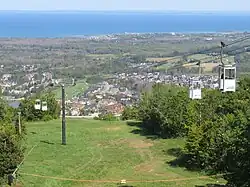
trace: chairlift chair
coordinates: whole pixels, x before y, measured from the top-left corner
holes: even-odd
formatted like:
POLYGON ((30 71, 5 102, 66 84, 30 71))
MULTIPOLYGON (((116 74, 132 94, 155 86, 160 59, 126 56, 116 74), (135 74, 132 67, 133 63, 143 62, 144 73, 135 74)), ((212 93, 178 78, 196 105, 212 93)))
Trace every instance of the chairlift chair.
POLYGON ((201 89, 201 82, 198 80, 190 80, 189 91, 189 98, 194 100, 195 99, 200 99, 202 98, 201 89))
POLYGON ((42 111, 47 111, 47 102, 42 102, 42 111))
POLYGON ((76 85, 76 81, 73 77, 72 82, 72 86, 75 86, 76 85))
POLYGON ((219 65, 219 89, 223 92, 235 92, 236 90, 236 68, 234 64, 226 64, 228 65, 223 64, 221 65, 219 65))
POLYGON ((40 110, 41 108, 41 103, 40 99, 36 99, 35 102, 35 106, 34 104, 35 110, 40 110))

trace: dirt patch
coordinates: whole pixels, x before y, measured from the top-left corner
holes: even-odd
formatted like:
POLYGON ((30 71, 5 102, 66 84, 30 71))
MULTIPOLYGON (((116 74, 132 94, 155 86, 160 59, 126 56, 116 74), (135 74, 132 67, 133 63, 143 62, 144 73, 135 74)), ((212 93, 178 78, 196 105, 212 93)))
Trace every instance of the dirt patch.
POLYGON ((107 128, 104 130, 111 131, 117 131, 122 129, 119 127, 109 127, 111 128, 107 128))
POLYGON ((116 131, 121 130, 121 127, 113 126, 115 127, 104 127, 98 128, 98 129, 106 131, 116 131))
POLYGON ((150 175, 152 175, 160 177, 177 178, 180 176, 176 173, 168 172, 161 171, 161 167, 164 165, 164 161, 160 160, 162 161, 150 160, 152 161, 148 161, 135 166, 134 169, 135 172, 140 173, 150 173, 150 175), (160 172, 159 170, 160 168, 160 172))
POLYGON ((176 178, 179 176, 177 174, 169 173, 155 173, 155 176, 166 177, 176 178))
POLYGON ((152 146, 153 146, 153 142, 149 140, 148 141, 136 139, 121 139, 113 141, 114 146, 115 145, 124 144, 128 144, 129 147, 134 148, 148 148, 152 146))
POLYGON ((145 163, 138 165, 134 167, 135 171, 142 172, 153 172, 154 171, 154 167, 155 167, 154 163, 145 163))
MULTIPOLYGON (((153 146, 153 142, 149 140, 145 141, 146 140, 130 139, 116 139, 116 140, 101 142, 97 142, 96 146, 100 147, 117 146, 126 145, 131 148, 135 148, 138 153, 144 155, 147 150, 146 148, 153 146)), ((114 130, 113 128, 112 130, 114 130)), ((116 130, 118 130, 117 128, 116 130)))
POLYGON ((103 148, 108 148, 110 144, 109 142, 100 142, 96 144, 98 145, 96 146, 103 148))
POLYGON ((18 187, 22 187, 24 186, 20 184, 16 184, 13 186, 18 187))
POLYGON ((135 141, 131 141, 129 142, 129 146, 135 148, 147 148, 153 146, 153 143, 149 142, 146 142, 142 140, 137 140, 135 141))

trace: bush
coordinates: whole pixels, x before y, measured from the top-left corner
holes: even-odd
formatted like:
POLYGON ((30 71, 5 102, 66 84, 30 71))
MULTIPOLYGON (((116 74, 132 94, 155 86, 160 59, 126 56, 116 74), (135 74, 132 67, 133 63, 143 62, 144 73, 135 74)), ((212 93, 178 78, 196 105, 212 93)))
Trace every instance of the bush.
POLYGON ((205 92, 205 96, 201 101, 202 108, 201 113, 202 118, 201 123, 195 123, 191 126, 190 126, 188 134, 186 138, 186 143, 184 151, 187 156, 187 163, 194 168, 204 170, 214 174, 221 173, 228 173, 224 177, 231 186, 246 186, 250 185, 250 163, 249 159, 250 149, 250 91, 248 90, 250 83, 250 79, 245 79, 240 82, 237 92, 233 93, 226 93, 222 94, 218 91, 209 91, 205 92))
POLYGON ((190 102, 186 90, 180 87, 172 87, 160 84, 156 84, 150 93, 143 93, 139 105, 138 119, 143 120, 143 127, 154 134, 157 134, 163 137, 173 138, 174 137, 179 137, 184 136, 187 132, 186 124, 186 120, 189 103, 190 102))
POLYGON ((117 116, 116 118, 113 114, 109 113, 107 114, 99 115, 99 120, 110 121, 117 121, 117 116))
POLYGON ((22 142, 25 137, 26 133, 25 124, 24 126, 24 122, 21 118, 21 123, 22 133, 23 134, 19 135, 18 122, 18 117, 17 110, 9 107, 7 103, 1 99, 0 100, 0 185, 5 183, 6 181, 6 175, 13 173, 17 166, 21 161, 23 159, 24 149, 22 142))
POLYGON ((96 116, 92 119, 97 120, 101 119, 100 118, 96 116))
POLYGON ((5 126, 0 126, 0 161, 1 159, 0 166, 0 176, 2 183, 7 175, 13 173, 13 172, 16 168, 23 158, 24 149, 23 148, 21 144, 21 140, 19 136, 17 135, 14 127, 10 125, 3 125, 5 126))
POLYGON ((48 121, 53 120, 52 116, 47 114, 43 116, 42 119, 44 121, 48 121))
POLYGON ((55 119, 59 118, 60 114, 60 107, 57 102, 53 93, 50 92, 40 97, 38 97, 28 98, 21 102, 20 110, 22 116, 25 121, 29 121, 48 120, 55 119), (34 106, 35 104, 35 100, 39 98, 42 101, 46 101, 47 103, 48 111, 35 110, 34 106))
POLYGON ((138 107, 134 106, 130 107, 125 107, 125 108, 122 114, 121 119, 122 120, 138 120, 139 118, 139 111, 138 107))
POLYGON ((157 134, 165 138, 172 138, 186 136, 186 142, 184 150, 184 154, 179 157, 176 161, 183 159, 185 162, 185 166, 192 167, 192 169, 204 170, 214 174, 223 173, 231 173, 224 176, 230 185, 237 186, 249 186, 250 184, 250 120, 250 88, 249 90, 250 81, 249 77, 241 80, 235 93, 222 93, 217 90, 203 90, 203 98, 198 101, 189 99, 187 90, 179 87, 173 87, 164 85, 156 84, 153 88, 151 92, 143 93, 141 99, 139 106, 139 117, 143 122, 143 127, 152 133, 157 134))

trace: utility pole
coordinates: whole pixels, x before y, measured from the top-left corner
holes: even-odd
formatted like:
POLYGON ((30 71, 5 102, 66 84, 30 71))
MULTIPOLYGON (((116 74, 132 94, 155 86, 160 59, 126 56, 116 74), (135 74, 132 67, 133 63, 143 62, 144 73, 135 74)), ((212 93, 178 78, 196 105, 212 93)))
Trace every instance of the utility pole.
POLYGON ((201 71, 201 62, 199 62, 199 77, 200 79, 201 71))
POLYGON ((199 126, 201 126, 201 121, 202 117, 201 112, 201 101, 199 101, 199 126))
MULTIPOLYGON (((223 48, 226 46, 224 42, 221 42, 221 46, 220 57, 221 64, 223 67, 223 74, 222 72, 223 78, 223 90, 225 90, 225 75, 226 77, 225 73, 223 59, 223 48)), ((219 77, 219 81, 221 78, 222 77, 219 77)))
POLYGON ((18 112, 18 125, 19 133, 21 136, 21 112, 18 112))
MULTIPOLYGON (((62 104, 61 102, 62 119, 62 145, 66 145, 66 119, 65 104, 65 85, 63 84, 59 85, 61 86, 61 95, 62 93, 61 98, 62 96, 61 100, 62 104)), ((73 77, 71 85, 74 86, 76 85, 76 81, 73 77)), ((52 83, 49 85, 53 87, 54 85, 54 83, 52 83)))
POLYGON ((66 124, 65 109, 65 88, 63 84, 61 85, 62 91, 62 145, 66 145, 66 124))
POLYGON ((223 42, 221 42, 221 45, 220 58, 221 56, 220 60, 222 65, 224 65, 222 58, 223 60, 223 48, 227 45, 223 42))
MULTIPOLYGON (((199 102, 199 127, 201 124, 201 99, 199 102)), ((199 62, 199 82, 200 81, 201 81, 200 78, 201 79, 200 75, 201 77, 201 62, 199 62)), ((201 84, 201 82, 198 83, 200 83, 199 87, 200 85, 201 86, 201 84)), ((202 88, 200 86, 200 89, 202 88)))

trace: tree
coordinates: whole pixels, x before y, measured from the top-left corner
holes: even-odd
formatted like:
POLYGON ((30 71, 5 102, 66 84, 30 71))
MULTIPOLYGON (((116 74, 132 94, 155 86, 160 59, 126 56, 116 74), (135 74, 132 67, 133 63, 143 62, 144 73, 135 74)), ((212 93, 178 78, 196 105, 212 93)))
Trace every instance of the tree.
POLYGON ((240 82, 236 93, 222 93, 217 90, 203 89, 203 98, 200 100, 190 100, 186 89, 178 87, 169 86, 158 84, 154 85, 152 91, 143 93, 139 105, 139 118, 142 120, 144 128, 153 133, 165 138, 172 138, 186 136, 186 142, 184 150, 185 158, 185 165, 194 169, 204 170, 211 173, 229 173, 224 177, 231 186, 249 186, 250 184, 250 130, 250 78, 243 78, 240 82))
POLYGON ((15 130, 13 126, 9 125, 4 125, 6 126, 0 126, 0 161, 1 159, 0 166, 0 184, 2 183, 3 185, 4 181, 5 176, 12 173, 16 168, 23 158, 24 149, 23 148, 20 137, 17 135, 15 130))
POLYGON ((0 124, 3 123, 11 123, 12 121, 13 115, 13 111, 4 100, 0 98, 0 124))
POLYGON ((145 56, 139 55, 134 56, 132 58, 134 63, 145 63, 146 61, 146 60, 145 56))
POLYGON ((143 122, 143 126, 148 130, 155 134, 157 134, 163 137, 177 137, 185 135, 186 131, 185 122, 184 116, 186 116, 187 108, 189 101, 186 89, 184 88, 172 86, 167 86, 159 84, 153 85, 152 92, 146 93, 148 92, 142 94, 141 101, 139 105, 139 117, 143 122))
POLYGON ((24 148, 22 144, 22 139, 24 138, 25 132, 24 134, 20 136, 17 132, 14 125, 12 123, 15 119, 15 113, 16 111, 12 109, 8 106, 6 102, 0 99, 0 161, 1 159, 0 166, 0 184, 4 184, 4 178, 5 178, 7 174, 11 174, 15 169, 22 159, 23 158, 24 148))
POLYGON ((56 102, 55 95, 51 92, 46 93, 46 94, 39 96, 27 98, 21 102, 20 110, 21 112, 21 116, 27 121, 33 121, 42 120, 43 118, 50 119, 56 119, 59 117, 60 113, 60 105, 59 107, 57 100, 56 102), (40 99, 42 101, 46 101, 47 103, 48 110, 47 111, 35 110, 34 105, 35 105, 35 101, 36 99, 40 99))
POLYGON ((201 124, 194 124, 190 129, 186 139, 185 152, 188 158, 187 162, 194 167, 214 173, 229 173, 231 174, 223 176, 228 180, 228 183, 234 186, 246 186, 250 185, 250 164, 249 160, 250 150, 250 138, 249 134, 250 126, 250 92, 247 87, 250 85, 250 79, 245 79, 240 82, 238 91, 236 93, 212 94, 213 92, 207 93, 203 104, 207 104, 206 111, 204 114, 204 118, 201 124))

